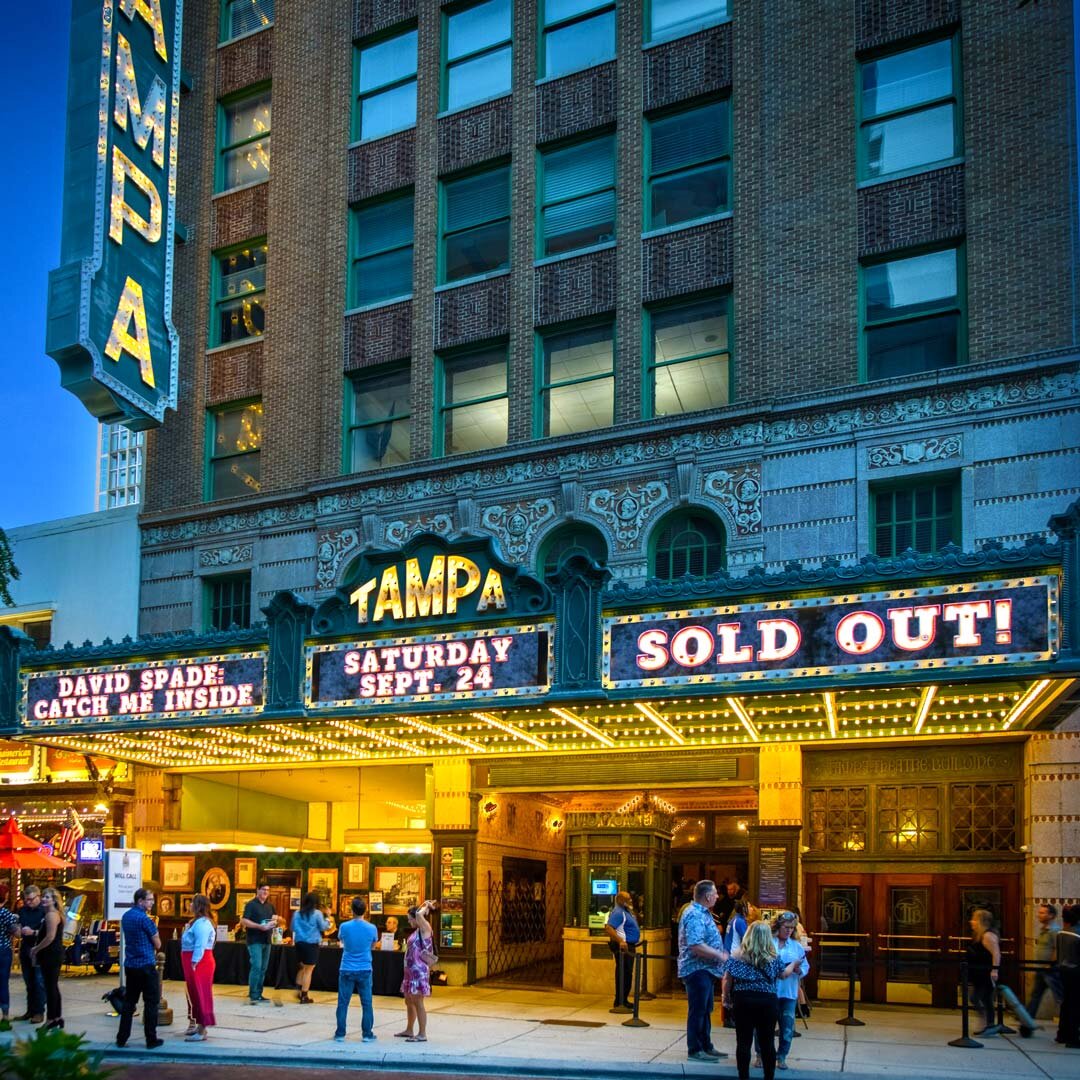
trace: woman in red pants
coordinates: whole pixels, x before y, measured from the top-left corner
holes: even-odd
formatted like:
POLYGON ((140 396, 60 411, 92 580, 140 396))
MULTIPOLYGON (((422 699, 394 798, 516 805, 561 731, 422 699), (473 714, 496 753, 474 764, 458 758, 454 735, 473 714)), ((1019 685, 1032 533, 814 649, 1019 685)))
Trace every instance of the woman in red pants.
POLYGON ((215 969, 213 948, 216 937, 216 927, 212 919, 210 903, 207 896, 200 894, 194 897, 192 903, 193 918, 186 926, 181 939, 181 958, 187 992, 196 1028, 195 1032, 186 1036, 185 1041, 193 1042, 206 1041, 207 1027, 215 1025, 212 987, 215 969))

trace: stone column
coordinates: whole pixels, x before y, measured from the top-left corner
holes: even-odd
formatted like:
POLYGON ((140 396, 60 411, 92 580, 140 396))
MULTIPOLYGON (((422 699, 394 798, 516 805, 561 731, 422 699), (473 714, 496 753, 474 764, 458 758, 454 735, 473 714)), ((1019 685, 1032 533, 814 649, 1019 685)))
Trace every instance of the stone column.
MULTIPOLYGON (((758 755, 759 782, 758 801, 758 825, 763 826, 792 826, 801 828, 803 813, 802 754, 798 744, 762 745, 758 755)), ((797 902, 801 907, 803 903, 801 868, 801 851, 797 850, 795 872, 797 902)))

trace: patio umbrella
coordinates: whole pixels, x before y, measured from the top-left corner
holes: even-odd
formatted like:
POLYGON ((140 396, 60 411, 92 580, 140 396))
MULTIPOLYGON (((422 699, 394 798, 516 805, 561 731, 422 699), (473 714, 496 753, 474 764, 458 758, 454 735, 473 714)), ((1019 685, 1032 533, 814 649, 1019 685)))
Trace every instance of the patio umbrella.
POLYGON ((60 888, 71 891, 81 893, 100 893, 104 891, 104 879, 96 879, 81 878, 74 879, 59 886, 60 888))
POLYGON ((0 829, 0 868, 15 869, 67 868, 73 865, 64 860, 50 855, 43 851, 41 842, 25 835, 19 831, 17 820, 12 816, 0 829))

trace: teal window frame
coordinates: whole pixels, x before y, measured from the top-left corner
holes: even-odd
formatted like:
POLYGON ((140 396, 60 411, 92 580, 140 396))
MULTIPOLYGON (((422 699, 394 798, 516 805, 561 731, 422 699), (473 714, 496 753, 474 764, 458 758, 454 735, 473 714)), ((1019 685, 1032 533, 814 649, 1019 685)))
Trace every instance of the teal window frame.
MULTIPOLYGON (((644 309, 643 330, 642 414, 644 419, 655 419, 655 378, 658 370, 726 353, 727 357, 728 399, 723 405, 729 405, 736 400, 734 352, 734 321, 732 297, 730 291, 719 293, 694 294, 648 306, 644 309), (702 305, 708 302, 715 302, 723 305, 727 326, 727 346, 723 349, 718 349, 657 362, 655 355, 654 321, 657 316, 702 305)), ((713 407, 709 406, 704 409, 678 413, 661 414, 665 416, 691 415, 695 412, 709 411, 713 407)))
POLYGON ((869 486, 870 518, 869 546, 872 553, 882 558, 897 558, 909 546, 922 554, 934 554, 950 542, 962 547, 962 513, 960 476, 955 472, 943 472, 874 483, 869 486), (916 530, 920 522, 928 523, 933 535, 930 550, 916 548, 916 530), (896 518, 896 496, 901 492, 911 496, 911 514, 902 521, 896 518), (926 489, 932 493, 933 507, 930 514, 920 516, 916 509, 917 495, 926 489), (879 496, 892 496, 893 513, 889 522, 882 522, 879 517, 879 496), (951 509, 947 516, 935 508, 942 488, 950 489, 951 497, 951 509), (898 549, 896 535, 897 526, 908 526, 911 531, 911 544, 898 549), (891 529, 890 551, 882 552, 879 543, 879 528, 891 529), (944 539, 938 532, 945 528, 950 535, 944 539))
MULTIPOLYGON (((217 495, 214 490, 214 463, 220 460, 258 455, 260 463, 260 475, 259 479, 261 491, 261 439, 258 447, 250 451, 235 451, 222 454, 215 454, 217 428, 220 417, 227 413, 238 412, 256 404, 262 405, 262 397, 253 397, 242 400, 209 407, 205 426, 204 477, 204 501, 210 502, 238 496, 217 495)), ((258 490, 251 493, 258 494, 258 490)))
POLYGON ((959 33, 948 35, 938 35, 913 42, 907 42, 901 47, 890 46, 861 57, 855 65, 856 145, 856 177, 858 182, 872 184, 936 169, 963 157, 963 125, 962 76, 959 33), (949 94, 914 105, 865 116, 863 106, 863 70, 869 64, 946 40, 951 44, 952 90, 949 94), (953 151, 951 155, 888 172, 871 175, 868 171, 867 132, 870 125, 914 115, 945 105, 953 104, 953 151))
POLYGON ((269 28, 274 25, 274 8, 275 0, 221 0, 220 9, 219 43, 224 44, 269 28), (268 7, 270 11, 270 17, 259 26, 237 32, 231 32, 230 26, 231 22, 230 16, 234 8, 247 4, 262 18, 264 13, 259 11, 268 7))
POLYGON ((656 230, 690 227, 696 222, 731 213, 734 186, 733 163, 733 121, 731 97, 724 97, 667 110, 645 118, 643 159, 645 174, 645 203, 643 209, 643 220, 647 223, 644 232, 656 230), (653 140, 653 125, 692 112, 719 105, 726 111, 727 141, 726 152, 658 173, 654 170, 652 158, 653 140), (696 172, 719 163, 727 165, 727 204, 694 218, 685 219, 670 225, 653 225, 653 185, 658 180, 696 172))
POLYGON ((344 440, 342 460, 343 473, 351 475, 374 472, 381 468, 389 468, 394 466, 375 465, 369 469, 356 467, 353 451, 354 435, 358 431, 402 420, 409 420, 411 430, 412 410, 411 405, 412 383, 412 366, 410 361, 401 361, 358 370, 350 373, 345 379, 344 413, 344 440), (368 377, 376 377, 402 371, 409 372, 409 392, 405 410, 397 412, 377 420, 359 421, 356 417, 356 395, 359 383, 368 377))
POLYGON ((251 625, 251 597, 252 575, 250 571, 214 576, 203 579, 203 620, 204 630, 208 632, 225 632, 233 625, 240 629, 248 629, 251 625), (241 615, 239 619, 232 618, 226 623, 219 615, 220 611, 223 615, 225 610, 241 615), (227 602, 223 602, 224 598, 215 595, 216 590, 227 590, 231 591, 227 602), (235 594, 239 586, 239 599, 235 594))
POLYGON ((667 581, 675 581, 684 575, 674 573, 671 564, 677 551, 681 551, 685 557, 690 550, 688 544, 679 549, 674 548, 674 541, 694 529, 703 537, 705 551, 703 572, 700 576, 707 576, 725 569, 727 564, 727 532, 722 521, 712 512, 700 507, 691 506, 677 509, 665 515, 657 522, 650 535, 648 549, 649 577, 667 581), (665 554, 661 550, 662 542, 669 531, 681 527, 684 532, 675 535, 665 554), (715 530, 716 537, 711 540, 699 531, 702 523, 715 530), (660 561, 663 556, 670 563, 665 569, 665 577, 660 574, 660 561), (719 552, 713 552, 713 561, 709 561, 709 550, 719 545, 719 552))
MULTIPOLYGON (((433 423, 432 458, 440 458, 457 455, 458 451, 451 453, 446 450, 446 428, 445 417, 460 408, 505 399, 509 410, 510 390, 509 345, 505 340, 477 344, 436 355, 434 388, 435 404, 433 423), (483 353, 491 352, 501 350, 506 368, 506 388, 502 393, 486 395, 456 402, 449 406, 446 401, 446 366, 483 353)), ((509 442, 509 420, 508 416, 507 442, 499 445, 506 446, 509 442)), ((465 453, 483 451, 459 451, 465 453)))
POLYGON ((612 390, 612 424, 614 424, 615 406, 615 360, 617 349, 617 327, 615 317, 599 319, 592 318, 578 322, 545 328, 534 335, 534 395, 532 415, 532 432, 534 438, 567 437, 605 429, 604 427, 588 428, 552 436, 548 430, 545 421, 545 398, 552 390, 610 379, 612 390), (550 382, 547 376, 547 365, 546 344, 548 340, 577 332, 610 328, 611 336, 611 367, 609 372, 550 382))
POLYGON ((230 151, 265 140, 271 143, 272 129, 272 93, 271 97, 271 129, 264 133, 249 136, 232 143, 226 143, 225 138, 227 112, 232 107, 271 92, 271 83, 266 82, 220 99, 217 104, 216 148, 215 161, 215 193, 219 194, 228 191, 234 190, 268 181, 270 174, 270 165, 267 166, 266 175, 231 188, 225 187, 225 157, 230 151))
POLYGON ((610 552, 606 539, 597 527, 588 523, 571 521, 558 526, 545 537, 539 546, 536 559, 536 568, 541 580, 545 580, 547 574, 557 572, 563 561, 573 554, 584 554, 604 567, 610 558, 610 552))
MULTIPOLYGON (((869 360, 868 336, 870 331, 906 323, 916 323, 955 313, 957 317, 956 356, 954 368, 966 362, 968 354, 966 244, 961 241, 955 243, 919 247, 861 261, 858 274, 859 362, 859 382, 868 382, 869 360), (957 293, 955 303, 944 303, 936 309, 881 319, 868 320, 866 314, 866 270, 872 267, 943 251, 956 251, 957 293)), ((882 376, 882 379, 905 377, 905 372, 882 376)), ((950 370, 949 366, 929 370, 934 371, 950 370)))
POLYGON ((489 0, 469 0, 443 10, 441 14, 440 67, 440 90, 439 94, 440 112, 457 111, 469 108, 488 100, 494 100, 512 94, 513 80, 513 0, 505 0, 508 10, 509 36, 496 42, 456 58, 452 61, 448 60, 450 20, 460 13, 479 6, 489 0), (510 82, 505 91, 453 106, 449 105, 450 70, 481 57, 494 54, 508 46, 510 50, 510 82))
POLYGON ((718 6, 722 7, 723 11, 705 14, 687 23, 685 27, 658 31, 653 30, 653 11, 656 0, 645 0, 643 7, 643 39, 646 44, 658 43, 677 39, 698 32, 711 26, 717 25, 731 20, 731 0, 721 0, 718 6))
POLYGON ((536 153, 537 184, 536 197, 535 258, 539 260, 569 256, 578 251, 584 251, 603 243, 615 244, 618 234, 618 141, 616 132, 607 132, 599 135, 593 134, 583 139, 576 139, 540 149, 536 153), (598 241, 548 255, 546 251, 547 237, 545 227, 545 213, 550 207, 566 205, 581 199, 590 198, 610 190, 614 198, 614 208, 612 222, 612 239, 608 241, 598 241), (610 141, 612 167, 610 184, 606 184, 557 199, 548 200, 546 192, 546 159, 552 155, 594 142, 598 144, 605 141, 610 141))
POLYGON ((494 165, 486 164, 483 168, 471 170, 440 179, 438 186, 438 242, 436 262, 436 279, 439 285, 457 285, 491 275, 508 272, 511 266, 512 246, 512 168, 509 162, 504 161, 494 165), (459 229, 447 231, 446 189, 454 183, 497 171, 505 171, 507 189, 506 212, 459 229), (490 226, 504 220, 507 224, 507 246, 506 259, 501 266, 450 281, 446 280, 446 242, 449 237, 458 236, 468 231, 490 226))
POLYGON ((409 130, 416 127, 415 86, 417 81, 418 51, 411 75, 399 77, 362 92, 360 88, 361 69, 364 51, 410 33, 418 35, 418 28, 414 25, 402 24, 376 36, 355 43, 353 50, 352 94, 353 106, 351 129, 351 138, 355 141, 366 141, 384 138, 402 131, 409 130), (365 100, 409 84, 414 85, 414 117, 412 123, 370 136, 364 134, 362 127, 362 107, 365 100))
POLYGON ((554 74, 547 69, 547 43, 549 35, 556 33, 573 25, 583 23, 609 13, 616 13, 617 3, 613 0, 593 0, 592 6, 586 10, 577 14, 555 20, 549 24, 547 16, 547 5, 550 0, 539 0, 539 17, 540 33, 538 39, 537 70, 540 78, 560 78, 601 65, 615 59, 617 52, 617 25, 614 30, 611 55, 579 66, 569 67, 554 74))
POLYGON ((350 207, 348 236, 349 258, 347 293, 347 304, 350 309, 375 307, 408 299, 412 296, 415 282, 415 268, 411 271, 409 290, 404 293, 389 293, 384 297, 375 300, 361 301, 359 294, 358 275, 364 262, 396 251, 410 250, 410 267, 412 263, 411 255, 415 246, 415 194, 410 188, 407 192, 397 192, 392 195, 364 201, 350 207), (413 224, 412 233, 408 243, 393 244, 361 253, 359 249, 360 239, 359 217, 362 213, 404 201, 409 200, 412 205, 411 220, 413 224))
POLYGON ((221 331, 219 309, 222 305, 244 297, 263 296, 262 306, 264 321, 268 319, 268 311, 265 299, 265 273, 269 263, 267 237, 262 237, 212 252, 210 316, 208 334, 209 347, 214 348, 224 346, 230 347, 261 340, 266 332, 265 325, 262 333, 251 334, 225 343, 221 339, 221 331), (260 287, 246 293, 229 296, 223 294, 223 275, 221 261, 238 252, 260 246, 267 248, 267 253, 263 268, 264 284, 260 287))

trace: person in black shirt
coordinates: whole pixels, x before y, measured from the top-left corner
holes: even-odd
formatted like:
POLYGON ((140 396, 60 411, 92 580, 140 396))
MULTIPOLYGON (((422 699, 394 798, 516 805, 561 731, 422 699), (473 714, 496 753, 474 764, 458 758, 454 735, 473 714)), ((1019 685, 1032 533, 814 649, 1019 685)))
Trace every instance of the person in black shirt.
POLYGON ((722 925, 722 932, 726 931, 728 922, 734 911, 736 901, 742 899, 744 895, 737 878, 731 878, 725 884, 725 889, 724 893, 717 902, 713 910, 714 917, 718 919, 722 925))
POLYGON ((1063 928, 1057 937, 1057 961, 1060 974, 1063 995, 1061 1004, 1059 1025, 1056 1041, 1071 1049, 1080 1049, 1080 933, 1077 928, 1080 921, 1080 904, 1064 907, 1062 914, 1063 928))
POLYGON ((29 885, 23 891, 23 902, 17 913, 20 925, 20 965, 27 993, 27 1004, 25 1012, 15 1017, 15 1021, 29 1021, 40 1024, 44 1019, 45 1003, 45 987, 41 968, 33 964, 31 953, 44 920, 45 912, 41 905, 41 893, 37 886, 29 885))
POLYGON ((270 955, 272 932, 278 921, 274 908, 268 901, 270 885, 260 882, 254 898, 246 903, 240 923, 245 929, 250 964, 249 983, 249 1002, 254 1005, 268 1003, 270 999, 263 996, 264 981, 270 955))

